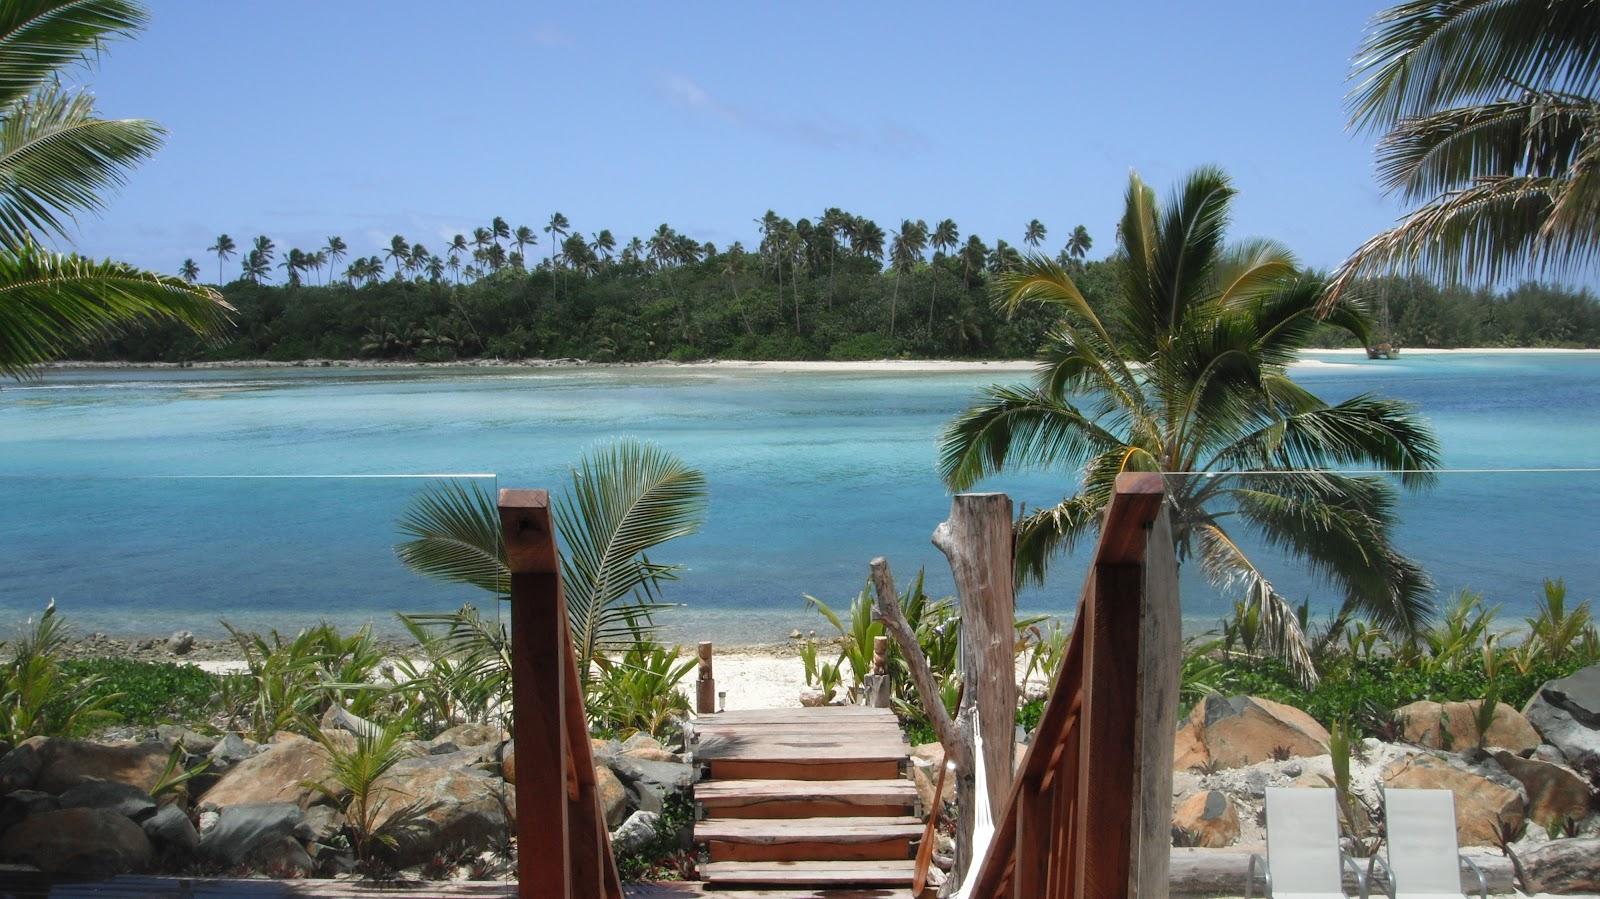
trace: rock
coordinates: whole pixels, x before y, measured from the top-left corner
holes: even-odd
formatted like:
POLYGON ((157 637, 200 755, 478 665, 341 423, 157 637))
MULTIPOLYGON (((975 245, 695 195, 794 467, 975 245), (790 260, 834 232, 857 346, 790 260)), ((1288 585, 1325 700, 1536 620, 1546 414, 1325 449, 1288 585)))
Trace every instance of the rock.
POLYGON ((113 811, 137 823, 156 813, 156 802, 148 793, 137 787, 113 781, 87 781, 66 790, 59 797, 60 808, 95 808, 113 811))
POLYGON ((187 815, 175 805, 165 805, 141 822, 141 827, 157 850, 169 856, 186 857, 192 855, 199 847, 200 837, 187 815))
POLYGON ((650 735, 640 732, 629 737, 621 746, 621 753, 632 757, 651 761, 672 762, 680 761, 677 756, 665 748, 650 735))
POLYGON ((207 754, 211 764, 208 770, 220 773, 228 770, 236 764, 250 758, 257 752, 258 748, 254 743, 243 738, 239 735, 230 733, 218 740, 207 754))
POLYGON ((33 738, 20 745, 7 756, 7 760, 19 752, 30 751, 38 753, 40 766, 32 787, 49 793, 60 793, 78 784, 91 780, 112 781, 133 785, 147 792, 155 787, 164 771, 171 753, 169 747, 159 741, 113 743, 107 744, 52 738, 33 738))
POLYGON ((345 821, 344 816, 335 808, 323 805, 309 807, 305 810, 303 823, 297 834, 308 841, 325 843, 339 832, 345 821))
POLYGON ((0 834, 30 815, 54 810, 60 807, 58 799, 50 794, 32 790, 23 789, 14 791, 0 798, 0 834))
POLYGON ((640 810, 660 813, 670 797, 688 790, 694 782, 694 768, 684 763, 654 761, 621 754, 614 758, 611 765, 612 769, 628 790, 633 806, 640 810))
POLYGON ((286 852, 282 838, 293 839, 306 820, 300 806, 287 802, 234 804, 224 808, 214 826, 204 831, 199 846, 200 853, 209 860, 230 867, 248 863, 259 865, 282 858, 286 852))
POLYGON ((485 724, 461 724, 447 729, 439 734, 432 742, 451 742, 460 747, 497 746, 507 740, 507 734, 503 729, 497 726, 485 724))
POLYGON ((640 810, 633 813, 611 836, 614 853, 618 855, 637 853, 647 846, 656 838, 659 819, 658 813, 640 810))
POLYGON ((154 650, 156 645, 156 640, 152 638, 146 638, 138 641, 136 645, 136 649, 142 652, 146 652, 154 650))
POLYGON ((304 806, 323 795, 305 783, 327 781, 330 773, 327 751, 317 742, 295 735, 282 735, 263 750, 236 764, 199 798, 200 807, 226 808, 231 806, 286 802, 304 806))
MULTIPOLYGON (((397 766, 379 780, 373 801, 384 804, 376 819, 378 827, 391 827, 397 842, 393 849, 396 863, 402 867, 425 862, 435 854, 459 843, 480 848, 505 842, 511 825, 508 806, 509 789, 503 780, 478 769, 438 765, 427 765, 401 769, 397 766)), ((427 762, 441 757, 429 756, 427 762)))
MULTIPOLYGON (((928 812, 936 807, 933 792, 940 771, 944 764, 945 756, 942 744, 934 741, 913 747, 911 752, 912 760, 911 768, 913 777, 923 809, 928 812)), ((941 802, 953 802, 955 795, 955 778, 947 776, 940 798, 941 802)))
MULTIPOLYGON (((1401 707, 1394 715, 1402 723, 1404 740, 1427 748, 1457 751, 1478 747, 1480 743, 1476 720, 1480 701, 1460 701, 1441 703, 1420 700, 1401 707)), ((1481 743, 1485 746, 1507 749, 1519 753, 1534 749, 1540 744, 1540 737, 1525 717, 1511 706, 1500 703, 1495 706, 1493 719, 1481 743)))
POLYGON ((1543 826, 1553 822, 1562 822, 1569 818, 1581 821, 1589 815, 1590 789, 1585 780, 1566 767, 1535 759, 1525 759, 1506 751, 1502 750, 1492 754, 1499 765, 1522 784, 1527 794, 1527 817, 1543 826))
POLYGON ((435 741, 416 744, 418 751, 423 754, 434 755, 452 755, 460 752, 462 748, 455 743, 450 741, 439 742, 435 741))
POLYGON ((622 753, 622 744, 614 739, 599 739, 591 738, 591 752, 593 760, 597 763, 609 763, 622 753))
POLYGON ((1548 744, 1540 744, 1529 757, 1541 761, 1562 765, 1568 765, 1569 761, 1563 752, 1555 746, 1548 744))
POLYGON ((1547 742, 1560 749, 1571 763, 1580 765, 1591 759, 1600 760, 1600 665, 1592 665, 1566 677, 1549 681, 1542 685, 1523 710, 1527 718, 1547 742))
POLYGON ((1256 697, 1209 695, 1196 705, 1176 738, 1174 766, 1187 768, 1211 763, 1223 768, 1241 767, 1272 758, 1275 750, 1285 748, 1291 756, 1314 756, 1328 753, 1329 732, 1305 712, 1283 704, 1256 697))
POLYGON ((31 789, 36 782, 43 767, 44 759, 40 748, 48 738, 36 737, 8 750, 4 756, 0 758, 0 795, 8 794, 16 790, 31 789))
POLYGON ((195 636, 187 630, 180 630, 171 635, 168 639, 167 644, 169 651, 178 656, 186 655, 192 650, 195 644, 195 636))
POLYGON ((157 739, 170 746, 179 746, 187 753, 195 755, 205 755, 211 752, 218 742, 217 738, 208 736, 179 725, 164 724, 156 726, 157 739))
POLYGON ((791 640, 798 640, 802 638, 802 632, 798 629, 792 629, 789 633, 788 638, 791 640))
POLYGON ((799 704, 804 707, 819 707, 826 706, 829 702, 829 695, 816 688, 807 687, 801 690, 799 697, 799 704))
POLYGON ((1523 866, 1532 881, 1529 893, 1600 893, 1600 837, 1555 840, 1522 852, 1523 866))
POLYGON ((628 813, 628 794, 620 780, 606 764, 596 764, 595 768, 596 784, 596 794, 603 812, 607 828, 614 828, 620 825, 625 819, 628 813))
POLYGON ((514 739, 506 743, 502 749, 500 758, 502 778, 508 783, 515 784, 515 750, 514 739))
POLYGON ((114 811, 94 808, 72 808, 43 812, 29 817, 7 830, 0 840, 0 860, 30 864, 46 872, 101 877, 124 873, 145 867, 151 859, 151 844, 140 826, 114 811))
POLYGON ((1173 826, 1188 832, 1196 839, 1192 845, 1209 848, 1221 848, 1232 845, 1238 839, 1240 832, 1240 823, 1236 807, 1226 794, 1218 790, 1205 790, 1191 795, 1178 803, 1173 812, 1173 826))
POLYGON ((1490 758, 1479 764, 1472 764, 1457 756, 1439 753, 1417 753, 1396 758, 1382 771, 1382 781, 1387 788, 1449 789, 1454 795, 1458 840, 1461 845, 1492 845, 1495 838, 1497 821, 1503 820, 1514 828, 1524 820, 1526 801, 1522 785, 1490 758))

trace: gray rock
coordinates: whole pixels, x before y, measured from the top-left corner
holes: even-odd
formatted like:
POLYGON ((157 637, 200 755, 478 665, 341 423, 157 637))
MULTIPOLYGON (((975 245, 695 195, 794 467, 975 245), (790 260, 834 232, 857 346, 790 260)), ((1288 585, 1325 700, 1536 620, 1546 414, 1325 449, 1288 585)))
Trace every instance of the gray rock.
POLYGON ((1284 765, 1282 772, 1285 777, 1292 779, 1300 777, 1304 772, 1304 765, 1297 761, 1292 761, 1284 765))
POLYGON ((305 811, 305 819, 297 834, 302 839, 313 842, 325 843, 340 831, 345 819, 338 810, 330 806, 319 805, 311 807, 305 811))
POLYGON ((641 810, 633 813, 612 835, 613 848, 618 855, 639 852, 655 839, 660 816, 655 812, 641 810))
POLYGON ((231 867, 250 861, 260 863, 262 854, 280 857, 283 853, 280 837, 292 838, 305 822, 304 812, 294 803, 260 803, 229 806, 223 809, 214 826, 204 832, 200 844, 200 854, 211 860, 231 867))
MULTIPOLYGON (((502 843, 510 833, 512 818, 508 813, 512 794, 506 782, 479 769, 437 764, 405 768, 397 766, 380 780, 372 801, 384 803, 376 825, 390 828, 396 840, 392 855, 400 867, 422 863, 438 852, 457 845, 482 848, 502 843)), ((432 762, 449 756, 430 756, 418 761, 432 762)))
POLYGON ((1566 677, 1545 682, 1528 702, 1523 713, 1542 736, 1545 742, 1558 748, 1572 764, 1581 764, 1590 759, 1600 760, 1600 665, 1593 665, 1566 677))
POLYGON ((59 800, 61 808, 94 808, 110 810, 121 814, 137 823, 156 813, 156 802, 148 793, 134 786, 113 781, 88 781, 70 788, 60 794, 59 800))
POLYGON ((60 807, 59 802, 56 797, 50 794, 32 790, 16 790, 0 798, 0 834, 30 815, 54 810, 60 807))
POLYGON ((211 752, 218 742, 218 738, 205 735, 179 725, 162 724, 156 727, 157 738, 167 744, 180 746, 188 753, 196 755, 205 755, 211 752))
POLYGON ((211 763, 210 770, 218 772, 225 771, 234 765, 251 757, 257 752, 257 746, 237 734, 230 733, 219 739, 207 753, 211 763))
POLYGON ((151 856, 151 844, 140 826, 121 815, 107 809, 73 808, 45 812, 31 816, 7 830, 0 840, 0 860, 34 865, 43 871, 88 876, 110 876, 145 867, 151 856))
POLYGON ((426 754, 431 755, 447 755, 459 752, 462 749, 456 744, 449 741, 442 742, 434 742, 426 744, 422 747, 426 754))
POLYGON ((144 832, 158 850, 169 856, 187 857, 196 852, 200 844, 200 836, 186 814, 174 804, 161 807, 152 815, 140 822, 144 832))
POLYGON ((460 724, 447 729, 439 734, 432 742, 451 742, 462 748, 480 746, 497 746, 507 739, 507 733, 498 726, 486 724, 460 724))
POLYGON ((1533 751, 1529 758, 1549 763, 1564 765, 1568 764, 1568 760, 1563 752, 1555 746, 1548 744, 1542 744, 1533 751))
POLYGON ((195 636, 187 630, 180 630, 171 635, 168 639, 168 649, 175 655, 186 655, 192 650, 195 644, 195 636))
POLYGON ((16 790, 33 788, 44 765, 42 747, 42 740, 28 740, 8 751, 0 761, 0 796, 16 790))
POLYGON ((610 766, 627 789, 633 805, 640 810, 658 813, 662 812, 667 799, 690 788, 694 781, 694 768, 689 764, 647 760, 625 755, 617 755, 610 760, 610 766))

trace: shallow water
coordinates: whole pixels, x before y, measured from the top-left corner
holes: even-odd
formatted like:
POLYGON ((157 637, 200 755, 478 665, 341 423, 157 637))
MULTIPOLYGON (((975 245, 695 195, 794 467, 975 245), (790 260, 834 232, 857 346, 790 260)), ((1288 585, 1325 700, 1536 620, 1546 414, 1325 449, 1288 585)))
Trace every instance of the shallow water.
MULTIPOLYGON (((41 381, 0 387, 0 616, 16 622, 52 597, 81 626, 116 633, 215 632, 219 618, 251 626, 287 626, 319 616, 392 625, 393 610, 450 609, 475 593, 418 579, 394 561, 395 520, 424 480, 298 476, 491 472, 501 486, 563 486, 569 464, 587 447, 618 433, 656 440, 708 474, 710 514, 704 531, 657 554, 688 567, 665 597, 687 607, 672 617, 679 635, 741 642, 780 639, 792 627, 821 628, 801 594, 843 603, 862 586, 870 557, 887 554, 902 582, 926 565, 930 591, 948 591, 949 573, 928 539, 950 502, 934 472, 937 432, 986 383, 1024 378, 1018 373, 817 373, 633 368, 607 369, 96 371, 50 373, 41 381)), ((1411 400, 1435 424, 1452 469, 1600 466, 1600 355, 1414 355, 1390 363, 1316 354, 1295 376, 1328 400, 1368 391, 1411 400)), ((1544 576, 1564 576, 1577 599, 1600 593, 1600 474, 1451 474, 1432 490, 1403 500, 1401 548, 1423 562, 1444 592, 1470 585, 1515 614, 1527 608, 1544 576)), ((1070 472, 1036 472, 985 483, 1033 507, 1058 499, 1074 480, 1070 472)), ((1023 608, 1065 613, 1076 596, 1082 568, 1068 560, 1045 587, 1022 595, 1023 608)), ((1294 566, 1275 564, 1273 573, 1288 595, 1325 607, 1336 599, 1294 566)), ((1215 593, 1186 575, 1185 616, 1212 622, 1224 606, 1215 593)))

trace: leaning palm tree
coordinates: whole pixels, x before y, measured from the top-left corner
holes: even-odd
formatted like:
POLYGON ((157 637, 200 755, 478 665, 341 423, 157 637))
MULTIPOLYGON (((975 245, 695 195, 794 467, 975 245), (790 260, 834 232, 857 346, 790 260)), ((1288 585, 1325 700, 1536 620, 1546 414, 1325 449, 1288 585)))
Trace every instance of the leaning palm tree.
POLYGON ((192 258, 186 258, 179 269, 179 276, 186 282, 191 284, 195 283, 200 275, 200 271, 198 266, 192 258))
MULTIPOLYGON (((652 631, 662 583, 675 579, 680 567, 652 561, 646 554, 665 542, 697 532, 704 519, 706 491, 703 475, 657 445, 630 439, 620 439, 589 451, 572 471, 570 487, 553 506, 554 521, 562 538, 561 568, 571 633, 581 676, 587 681, 595 657, 652 631)), ((501 596, 509 591, 509 577, 496 502, 478 483, 448 482, 420 493, 400 522, 400 531, 411 539, 396 548, 401 561, 419 574, 447 581, 468 584, 501 596)), ((464 626, 459 615, 413 616, 413 620, 471 634, 481 630, 464 626)))
POLYGON ((346 256, 348 249, 346 242, 339 235, 329 236, 322 251, 329 267, 329 276, 332 277, 334 269, 342 259, 346 256))
POLYGON ((227 233, 219 235, 213 245, 207 248, 208 252, 214 253, 218 259, 218 285, 222 285, 223 275, 223 265, 227 259, 235 254, 236 248, 235 242, 227 233))
POLYGON ((1417 270, 1440 277, 1492 282, 1519 275, 1574 274, 1592 263, 1600 251, 1600 39, 1600 5, 1590 0, 1407 0, 1375 15, 1354 63, 1349 108, 1354 127, 1385 133, 1376 149, 1381 186, 1414 207, 1396 225, 1365 242, 1342 267, 1334 286, 1340 289, 1362 276, 1400 269, 1417 270))
POLYGON ((1071 259, 1081 260, 1092 247, 1093 241, 1086 227, 1080 224, 1076 226, 1070 234, 1065 248, 1068 255, 1071 259))
MULTIPOLYGON (((1409 489, 1429 484, 1440 458, 1430 427, 1401 402, 1364 395, 1329 405, 1289 379, 1287 368, 1315 330, 1325 283, 1298 270, 1291 254, 1275 243, 1257 240, 1229 249, 1222 242, 1234 191, 1223 172, 1205 167, 1190 174, 1163 209, 1137 174, 1131 178, 1121 230, 1120 290, 1092 308, 1062 266, 1036 255, 997 276, 996 298, 1012 310, 1026 301, 1053 304, 1062 313, 1031 386, 993 386, 943 432, 940 466, 946 485, 959 491, 998 471, 1029 466, 1079 471, 1083 480, 1075 494, 1017 521, 1016 556, 1019 578, 1040 581, 1052 557, 1098 527, 1118 473, 1129 469, 1170 473, 1168 498, 1179 560, 1196 557, 1207 578, 1221 588, 1241 588, 1271 632, 1271 647, 1308 681, 1316 679, 1305 636, 1290 605, 1240 543, 1248 535, 1304 561, 1342 593, 1341 616, 1362 613, 1398 632, 1416 634, 1429 613, 1429 581, 1392 543, 1396 487, 1382 475, 1331 471, 1351 467, 1400 472, 1398 482, 1409 489)), ((1369 321, 1356 300, 1347 296, 1332 305, 1325 320, 1364 338, 1369 321)))
POLYGON ((104 191, 120 185, 131 168, 154 153, 164 132, 156 123, 138 119, 106 120, 95 117, 92 93, 61 87, 60 76, 115 37, 131 35, 148 19, 142 7, 126 0, 34 0, 0 5, 0 374, 23 378, 41 364, 142 321, 171 319, 209 336, 222 332, 229 308, 214 290, 110 261, 95 261, 42 249, 37 241, 63 235, 76 215, 101 209, 104 191))
POLYGON ((1036 251, 1047 235, 1047 229, 1041 221, 1035 218, 1030 221, 1025 228, 1024 241, 1030 248, 1036 251))

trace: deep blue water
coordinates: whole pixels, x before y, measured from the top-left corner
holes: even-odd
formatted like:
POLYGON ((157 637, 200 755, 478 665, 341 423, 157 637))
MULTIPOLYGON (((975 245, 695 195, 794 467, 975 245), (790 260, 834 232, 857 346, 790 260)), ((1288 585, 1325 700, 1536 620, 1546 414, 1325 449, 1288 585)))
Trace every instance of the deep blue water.
MULTIPOLYGON (((887 554, 902 581, 926 565, 931 590, 949 590, 948 571, 927 539, 949 506, 934 471, 936 433, 983 383, 1023 378, 1019 373, 858 374, 668 370, 276 370, 56 372, 37 382, 0 386, 0 620, 18 621, 52 597, 81 626, 112 632, 216 631, 219 618, 252 626, 292 625, 321 616, 387 624, 394 610, 449 609, 474 593, 417 579, 394 560, 395 520, 424 479, 300 477, 486 472, 485 486, 563 486, 568 466, 586 448, 619 433, 654 439, 706 472, 711 487, 705 531, 656 554, 689 567, 667 596, 688 606, 676 619, 682 635, 760 641, 821 623, 803 608, 803 592, 840 602, 860 588, 871 556, 887 554)), ((1393 363, 1321 355, 1295 377, 1330 400, 1369 390, 1414 402, 1438 430, 1450 468, 1600 467, 1600 355, 1411 355, 1393 363)), ((1577 599, 1600 595, 1600 474, 1446 474, 1435 489, 1403 499, 1400 548, 1422 561, 1445 592, 1470 585, 1514 613, 1524 610, 1544 576, 1564 576, 1577 599)), ((986 483, 1033 507, 1058 499, 1075 480, 1071 472, 1037 472, 986 483)), ((1076 597, 1082 569, 1069 561, 1058 567, 1050 585, 1022 596, 1024 608, 1064 612, 1076 597)), ((1295 567, 1264 554, 1284 592, 1326 607, 1331 594, 1295 567)), ((1216 594, 1186 576, 1185 617, 1215 619, 1223 606, 1216 594)))

